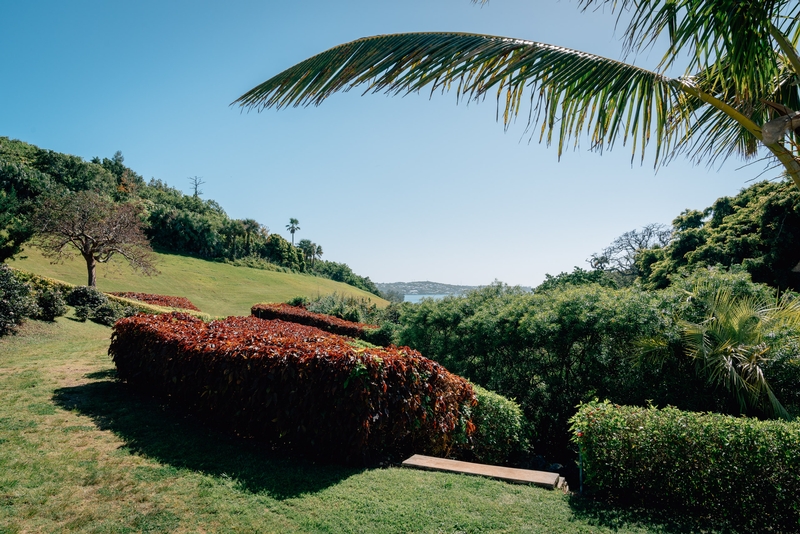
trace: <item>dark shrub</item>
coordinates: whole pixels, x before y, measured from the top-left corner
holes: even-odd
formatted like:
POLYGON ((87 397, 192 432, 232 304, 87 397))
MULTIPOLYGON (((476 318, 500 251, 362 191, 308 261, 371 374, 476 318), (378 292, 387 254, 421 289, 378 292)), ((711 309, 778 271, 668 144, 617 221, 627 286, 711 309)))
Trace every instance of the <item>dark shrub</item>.
POLYGON ((101 292, 94 287, 86 286, 77 286, 70 292, 66 299, 67 304, 74 307, 85 306, 92 310, 108 302, 107 297, 101 292))
POLYGON ((286 302, 291 306, 305 308, 309 302, 308 298, 301 296, 296 296, 286 302))
POLYGON ((86 321, 91 315, 93 310, 87 306, 82 306, 78 305, 80 306, 75 306, 74 310, 75 318, 82 322, 86 321))
POLYGON ((131 316, 135 314, 136 310, 132 307, 124 306, 116 302, 109 301, 93 309, 90 315, 92 321, 109 326, 113 326, 116 321, 122 318, 131 316))
POLYGON ((570 422, 574 440, 581 447, 586 489, 617 501, 682 510, 697 516, 712 517, 721 522, 727 521, 734 530, 797 532, 800 519, 800 423, 739 418, 718 414, 686 412, 671 408, 640 408, 595 401, 582 405, 570 422))
POLYGON ((37 296, 38 312, 36 318, 47 321, 53 321, 57 317, 65 315, 67 312, 66 302, 62 294, 58 289, 47 288, 38 292, 37 296))
POLYGON ((0 263, 0 336, 16 332, 17 328, 23 321, 25 317, 32 316, 38 312, 37 307, 28 285, 17 279, 14 272, 7 266, 0 263))

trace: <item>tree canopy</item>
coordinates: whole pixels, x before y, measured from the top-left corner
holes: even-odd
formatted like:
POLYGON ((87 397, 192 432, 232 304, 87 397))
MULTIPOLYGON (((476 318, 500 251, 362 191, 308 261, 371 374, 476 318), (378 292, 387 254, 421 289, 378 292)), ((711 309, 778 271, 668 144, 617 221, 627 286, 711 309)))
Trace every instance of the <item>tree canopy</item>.
POLYGON ((156 273, 151 249, 143 230, 140 207, 131 203, 116 203, 92 191, 79 191, 55 197, 51 196, 42 199, 35 212, 34 224, 38 246, 49 256, 58 261, 69 258, 77 251, 86 262, 88 278, 87 286, 96 287, 96 264, 107 262, 116 255, 124 257, 132 267, 148 275, 156 273))
POLYGON ((702 210, 686 210, 675 218, 672 224, 672 233, 668 243, 642 247, 635 252, 636 273, 646 286, 653 288, 667 287, 670 277, 685 269, 721 265, 726 267, 740 266, 750 273, 755 281, 768 284, 782 290, 789 289, 800 290, 800 192, 788 181, 769 182, 763 181, 752 185, 733 197, 720 197, 713 205, 702 210))

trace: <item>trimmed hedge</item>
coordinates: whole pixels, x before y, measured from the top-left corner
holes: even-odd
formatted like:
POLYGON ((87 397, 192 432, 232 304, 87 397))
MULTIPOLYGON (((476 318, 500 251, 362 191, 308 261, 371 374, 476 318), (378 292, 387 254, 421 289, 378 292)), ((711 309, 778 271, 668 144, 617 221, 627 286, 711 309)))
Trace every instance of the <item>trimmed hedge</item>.
POLYGON ((51 290, 57 290, 63 295, 67 295, 76 287, 72 284, 55 279, 39 275, 12 267, 9 267, 14 273, 17 279, 21 281, 26 282, 36 291, 51 290))
POLYGON ((370 331, 377 331, 379 326, 347 321, 334 316, 310 312, 303 307, 280 303, 263 303, 252 306, 251 315, 263 319, 277 319, 303 325, 315 327, 330 333, 361 339, 372 342, 369 338, 370 331))
POLYGON ((112 295, 138 301, 144 302, 148 304, 164 307, 185 309, 195 311, 201 311, 188 298, 184 297, 169 296, 154 294, 150 294, 134 292, 113 292, 108 295, 112 295))
POLYGON ((524 452, 528 447, 524 427, 525 418, 519 405, 512 400, 472 383, 477 402, 471 406, 464 408, 474 426, 474 431, 470 437, 464 439, 464 443, 457 452, 457 456, 483 463, 499 465, 508 465, 516 454, 524 452))
POLYGON ((686 412, 671 408, 662 409, 630 407, 595 401, 581 406, 571 421, 574 441, 581 446, 586 489, 616 500, 679 509, 699 517, 709 517, 737 528, 760 531, 800 531, 800 423, 739 418, 717 414, 686 412))
POLYGON ((139 315, 116 322, 109 351, 121 379, 133 386, 196 413, 212 423, 227 428, 240 435, 256 437, 296 451, 328 459, 367 463, 416 453, 444 455, 452 448, 457 429, 465 425, 460 407, 475 402, 471 384, 411 349, 398 347, 356 349, 344 338, 312 327, 253 317, 234 317, 206 323, 190 315, 178 312, 156 316, 139 315))

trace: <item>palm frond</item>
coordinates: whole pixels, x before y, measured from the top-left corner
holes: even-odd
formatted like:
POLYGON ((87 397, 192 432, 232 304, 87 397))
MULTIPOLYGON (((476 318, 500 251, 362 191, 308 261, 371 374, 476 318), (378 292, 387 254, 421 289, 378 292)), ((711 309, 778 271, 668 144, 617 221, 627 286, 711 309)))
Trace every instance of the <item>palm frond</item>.
POLYGON ((668 151, 675 136, 683 133, 678 123, 666 124, 670 110, 683 109, 688 98, 664 76, 627 64, 584 52, 536 42, 495 36, 459 33, 411 33, 364 38, 338 46, 299 63, 247 92, 233 103, 248 109, 282 108, 289 106, 318 105, 336 91, 347 91, 362 84, 366 85, 365 93, 405 94, 427 89, 432 92, 453 90, 459 99, 480 100, 493 93, 506 126, 528 105, 528 127, 539 127, 539 140, 558 143, 559 156, 570 139, 577 143, 582 136, 589 135, 593 149, 602 150, 618 141, 631 142, 633 153, 643 152, 654 135, 657 161, 662 152, 668 151))
MULTIPOLYGON (((691 114, 690 125, 685 135, 676 139, 670 159, 684 154, 696 163, 705 160, 709 166, 713 166, 731 156, 736 156, 746 161, 757 157, 762 145, 755 136, 732 117, 707 104, 698 98, 690 98, 687 104, 687 109, 679 111, 691 114)), ((718 80, 727 77, 731 63, 724 58, 720 64, 701 71, 692 77, 692 81, 707 94, 726 102, 731 102, 734 108, 760 126, 775 117, 775 110, 767 103, 777 102, 793 110, 800 109, 800 101, 796 85, 796 77, 787 62, 781 62, 780 74, 773 82, 768 98, 754 98, 747 100, 737 97, 732 88, 721 85, 718 80), (717 75, 711 72, 718 68, 722 69, 721 74, 717 75)))
POLYGON ((630 359, 634 366, 639 367, 649 367, 662 368, 672 354, 668 340, 662 337, 648 337, 637 340, 636 345, 636 350, 630 354, 630 359))
POLYGON ((687 73, 712 65, 720 65, 723 59, 730 62, 729 76, 717 80, 746 100, 769 90, 778 70, 778 62, 770 37, 771 26, 781 24, 785 14, 796 12, 796 2, 792 0, 765 0, 753 1, 731 0, 580 0, 584 10, 594 5, 609 5, 619 13, 618 23, 624 14, 631 14, 624 36, 628 50, 638 50, 653 45, 662 34, 667 33, 670 39, 670 45, 661 62, 661 68, 667 68, 683 57, 689 57, 687 73))
MULTIPOLYGON (((686 355, 694 359, 698 373, 705 375, 709 383, 724 387, 734 395, 742 411, 753 406, 780 418, 790 418, 789 414, 772 392, 764 372, 772 357, 768 337, 770 333, 785 327, 796 328, 800 326, 800 300, 789 297, 780 298, 773 304, 754 297, 735 298, 729 288, 721 287, 707 298, 708 314, 703 323, 680 322, 684 351, 686 355)), ((707 286, 696 288, 695 293, 705 292, 707 286)))

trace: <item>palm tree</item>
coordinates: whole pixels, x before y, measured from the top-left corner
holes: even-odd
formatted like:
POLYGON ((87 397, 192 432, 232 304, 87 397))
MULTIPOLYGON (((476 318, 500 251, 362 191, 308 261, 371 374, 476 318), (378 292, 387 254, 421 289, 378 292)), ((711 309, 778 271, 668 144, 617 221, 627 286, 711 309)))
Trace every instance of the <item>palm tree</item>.
POLYGON ((260 231, 261 225, 257 221, 248 218, 242 220, 242 224, 245 235, 245 255, 252 255, 252 237, 260 231))
POLYGON ((300 227, 298 226, 299 222, 298 220, 294 218, 290 218, 290 222, 286 227, 292 235, 292 244, 294 247, 294 235, 296 231, 300 230, 300 227))
MULTIPOLYGON (((765 367, 773 361, 774 355, 769 339, 777 332, 788 329, 795 336, 800 323, 800 299, 781 298, 771 303, 754 296, 736 298, 729 287, 721 287, 711 291, 709 287, 697 287, 690 296, 703 303, 707 309, 705 319, 698 323, 682 320, 678 321, 681 331, 681 348, 683 353, 694 361, 697 372, 711 384, 725 389, 734 395, 743 413, 749 408, 755 408, 773 416, 790 419, 790 415, 774 394, 764 374, 765 367)), ((669 353, 667 340, 661 339, 649 339, 642 342, 643 356, 654 362, 663 364, 669 353)))
POLYGON ((528 126, 540 130, 539 140, 557 144, 559 156, 569 141, 588 135, 595 150, 610 148, 618 141, 631 143, 634 157, 654 140, 656 166, 680 154, 711 163, 735 154, 745 159, 756 158, 761 143, 768 149, 765 159, 785 172, 800 188, 800 98, 797 87, 800 64, 797 46, 800 35, 800 4, 795 0, 577 0, 581 8, 609 5, 611 11, 630 18, 624 37, 624 50, 632 54, 650 47, 664 34, 669 40, 668 50, 652 70, 559 46, 498 36, 461 33, 410 33, 367 37, 334 47, 292 67, 250 90, 234 102, 251 109, 319 104, 333 93, 364 85, 366 91, 405 94, 422 90, 454 90, 460 100, 478 100, 495 95, 507 126, 529 103, 528 126), (688 62, 685 74, 675 77, 666 75, 677 62, 688 62))
POLYGON ((303 239, 298 242, 297 248, 300 249, 306 262, 310 264, 312 261, 314 256, 314 252, 316 248, 316 245, 308 239, 303 239))
POLYGON ((323 250, 321 246, 320 245, 316 245, 316 247, 314 251, 314 258, 321 260, 322 254, 323 256, 323 250))

